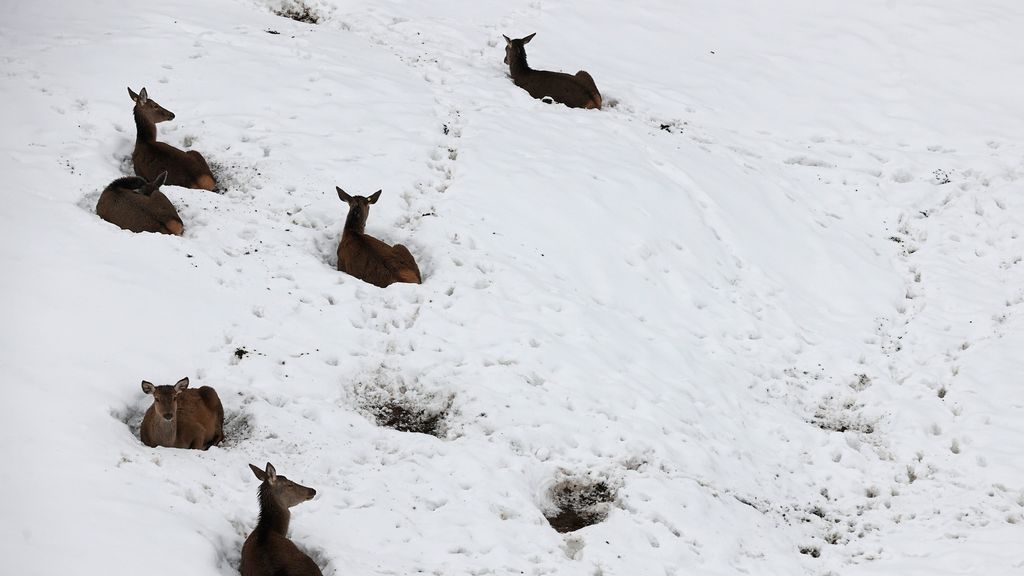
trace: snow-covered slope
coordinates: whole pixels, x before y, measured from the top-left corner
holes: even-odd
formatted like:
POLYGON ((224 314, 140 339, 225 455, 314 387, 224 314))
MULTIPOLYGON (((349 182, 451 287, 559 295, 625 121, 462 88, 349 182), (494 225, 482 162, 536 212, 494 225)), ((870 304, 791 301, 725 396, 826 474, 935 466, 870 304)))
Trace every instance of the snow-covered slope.
POLYGON ((258 512, 250 463, 266 463, 320 493, 293 511, 291 535, 328 574, 783 574, 1014 574, 1024 569, 1024 393, 1020 305, 1024 303, 1023 86, 1017 52, 1024 11, 1010 0, 832 4, 801 0, 768 3, 647 0, 625 3, 455 1, 440 3, 243 0, 178 0, 136 4, 43 0, 6 6, 0 25, 0 167, 9 187, 0 216, 1 364, 9 381, 0 408, 0 567, 9 574, 233 574, 258 512), (178 118, 159 126, 161 140, 201 151, 215 168, 223 194, 165 186, 186 224, 183 238, 123 232, 92 213, 100 190, 130 168, 134 129, 126 86, 147 91, 178 118), (138 382, 172 383, 183 376, 218 390, 227 410, 227 441, 207 452, 146 448, 136 434, 147 401, 138 382), (378 289, 334 270, 345 209, 333 186, 358 194, 384 190, 369 216, 368 233, 410 247, 425 283, 378 289), (506 77, 503 37, 533 33, 527 53, 534 68, 590 71, 604 95, 605 110, 584 112, 533 100, 506 77), (565 492, 605 500, 603 522, 561 535, 547 522, 565 492), (426 413, 431 435, 392 430, 374 417, 391 406, 426 413), (317 25, 274 14, 308 10, 317 25))

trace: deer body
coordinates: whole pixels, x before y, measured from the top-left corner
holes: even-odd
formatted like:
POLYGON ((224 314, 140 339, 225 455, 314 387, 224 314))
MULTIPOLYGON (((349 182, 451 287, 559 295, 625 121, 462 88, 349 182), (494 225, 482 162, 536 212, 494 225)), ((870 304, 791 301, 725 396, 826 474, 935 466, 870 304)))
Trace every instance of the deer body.
POLYGON ((382 288, 396 282, 421 284, 422 280, 420 272, 414 258, 405 246, 398 244, 392 246, 365 233, 365 226, 370 204, 375 203, 381 194, 380 190, 369 197, 350 196, 337 186, 339 197, 349 204, 349 211, 337 252, 338 260, 337 269, 364 281, 382 288))
POLYGON ((189 378, 184 378, 172 386, 156 386, 144 380, 142 386, 144 393, 153 395, 154 401, 144 416, 140 432, 142 442, 151 447, 167 447, 197 449, 204 450, 219 443, 224 438, 223 431, 224 411, 219 397, 214 389, 208 386, 192 389, 187 388, 189 378))
POLYGON ((173 204, 159 189, 166 179, 166 173, 162 173, 152 183, 138 177, 125 177, 116 180, 106 187, 101 194, 96 207, 96 212, 101 218, 122 228, 134 232, 149 232, 179 235, 183 234, 183 224, 173 204))
POLYGON ((151 179, 161 172, 168 172, 167 184, 197 189, 214 190, 216 185, 211 170, 202 155, 195 151, 183 151, 166 143, 157 141, 157 123, 174 119, 175 115, 149 98, 145 87, 137 94, 128 88, 130 96, 135 103, 133 112, 137 131, 137 140, 132 156, 133 163, 136 174, 147 179, 151 179))
POLYGON ((259 489, 260 516, 256 527, 243 543, 240 576, 322 576, 322 572, 313 560, 299 549, 287 536, 290 519, 289 508, 315 497, 316 490, 298 484, 277 473, 272 465, 268 463, 264 470, 250 464, 252 471, 262 482, 259 489))
POLYGON ((533 97, 539 99, 548 97, 569 107, 593 109, 600 109, 602 105, 602 98, 592 77, 585 71, 578 71, 574 76, 566 73, 531 69, 527 63, 524 45, 534 38, 535 33, 520 39, 514 39, 504 36, 507 43, 504 63, 510 66, 510 74, 515 84, 524 89, 533 97))

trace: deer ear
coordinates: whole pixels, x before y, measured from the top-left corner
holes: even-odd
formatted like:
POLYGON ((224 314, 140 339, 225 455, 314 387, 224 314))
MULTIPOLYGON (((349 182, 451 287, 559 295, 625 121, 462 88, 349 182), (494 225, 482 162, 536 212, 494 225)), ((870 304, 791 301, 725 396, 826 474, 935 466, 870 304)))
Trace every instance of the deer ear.
POLYGON ((143 380, 141 384, 142 389, 145 394, 152 394, 154 389, 154 385, 147 381, 143 380))
POLYGON ((370 204, 374 204, 379 198, 382 192, 382 190, 378 190, 368 198, 368 203, 370 204))
POLYGON ((523 38, 522 41, 524 45, 530 42, 532 39, 536 34, 537 33, 531 33, 531 34, 523 38))
POLYGON ((180 392, 188 387, 189 383, 189 379, 186 377, 180 380, 175 384, 174 388, 175 392, 180 392))
POLYGON ((336 188, 339 198, 343 201, 347 203, 351 201, 351 196, 350 196, 338 186, 336 186, 336 188))
POLYGON ((503 37, 509 45, 510 45, 512 41, 508 36, 503 34, 503 37))
POLYGON ((138 101, 139 97, 139 95, 133 91, 130 87, 127 88, 131 99, 136 102, 138 101))
POLYGON ((167 178, 167 171, 165 171, 156 177, 156 179, 150 184, 149 189, 154 190, 159 189, 165 182, 167 178))
POLYGON ((144 88, 146 87, 142 88, 138 96, 139 96, 139 100, 138 100, 140 104, 144 104, 148 101, 148 96, 146 88, 144 88))
POLYGON ((275 482, 277 477, 276 470, 271 463, 268 462, 266 466, 266 471, 265 469, 266 477, 267 481, 272 484, 275 482))
POLYGON ((266 481, 266 475, 263 470, 253 464, 249 464, 250 469, 251 469, 256 477, 261 481, 266 481))

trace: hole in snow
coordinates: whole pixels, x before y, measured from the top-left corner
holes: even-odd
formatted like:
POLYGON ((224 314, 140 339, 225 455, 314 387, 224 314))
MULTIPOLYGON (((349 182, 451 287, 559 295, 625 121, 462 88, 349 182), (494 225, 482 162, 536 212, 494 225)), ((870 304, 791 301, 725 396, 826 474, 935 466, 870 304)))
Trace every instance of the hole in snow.
POLYGON ((224 438, 219 445, 220 448, 225 449, 237 446, 246 440, 252 437, 255 425, 251 414, 243 410, 225 410, 225 417, 223 430, 224 438))
POLYGON ((814 558, 819 558, 821 553, 819 547, 815 546, 806 546, 800 548, 800 553, 805 555, 809 555, 814 558))
POLYGON ((112 416, 126 425, 133 436, 141 442, 140 435, 141 425, 143 418, 151 403, 150 402, 143 405, 135 404, 126 405, 119 409, 115 409, 110 412, 112 416))
POLYGON ((425 434, 440 438, 446 437, 448 430, 448 423, 454 396, 449 393, 426 390, 417 382, 407 384, 401 376, 389 374, 386 368, 381 366, 369 381, 356 383, 354 390, 359 408, 373 419, 377 425, 399 431, 425 434))
POLYGON ((257 167, 235 159, 224 161, 207 156, 207 160, 212 174, 216 182, 215 192, 231 196, 254 197, 253 190, 261 189, 263 175, 257 167))
POLYGON ((130 153, 122 155, 116 156, 114 158, 118 160, 119 170, 123 176, 135 176, 134 164, 130 153))
POLYGON ((858 432, 862 434, 874 434, 876 424, 859 413, 861 406, 855 402, 844 401, 834 396, 829 396, 820 402, 810 422, 822 430, 836 432, 858 432))
POLYGON ((316 11, 307 5, 301 0, 283 0, 278 7, 272 9, 274 14, 300 22, 312 24, 319 24, 321 17, 316 11))
POLYGON ((615 491, 606 481, 585 477, 571 477, 560 480, 550 489, 549 496, 556 509, 545 515, 551 526, 560 533, 574 532, 582 528, 602 522, 607 516, 610 508, 609 503, 615 500, 615 491))
MULTIPOLYGON (((236 446, 252 436, 254 427, 251 414, 243 410, 235 410, 225 409, 225 416, 223 432, 225 437, 218 445, 221 449, 225 449, 236 446)), ((148 396, 136 404, 128 404, 118 409, 112 409, 111 415, 126 425, 133 436, 141 442, 140 430, 142 421, 152 402, 148 396)))
POLYGON ((371 408, 367 407, 373 414, 378 425, 390 428, 399 431, 426 434, 437 437, 441 437, 445 435, 444 419, 447 414, 446 410, 435 411, 429 407, 420 407, 403 403, 401 399, 396 399, 371 408))
POLYGON ((83 195, 76 204, 82 209, 96 216, 96 208, 98 201, 103 189, 97 189, 83 195))

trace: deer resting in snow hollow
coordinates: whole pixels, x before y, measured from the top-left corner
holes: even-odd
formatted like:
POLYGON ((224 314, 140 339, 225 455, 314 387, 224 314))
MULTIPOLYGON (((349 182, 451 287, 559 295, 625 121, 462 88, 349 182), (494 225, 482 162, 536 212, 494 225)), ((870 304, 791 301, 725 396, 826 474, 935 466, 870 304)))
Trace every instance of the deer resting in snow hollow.
POLYGON ((183 224, 173 204, 159 189, 166 179, 166 172, 159 175, 152 183, 138 177, 124 177, 116 180, 106 187, 101 194, 96 207, 96 212, 101 218, 122 228, 134 232, 156 232, 181 236, 183 232, 183 224))
POLYGON ((250 468, 261 482, 258 493, 260 510, 257 526, 244 542, 240 568, 241 576, 322 576, 322 572, 313 560, 299 549, 287 536, 290 519, 290 508, 305 501, 311 500, 316 494, 315 490, 298 484, 281 475, 277 475, 273 466, 268 462, 264 470, 250 464, 250 468))
POLYGON ((141 428, 141 441, 149 447, 167 447, 199 449, 204 450, 219 443, 223 438, 224 411, 218 395, 212 387, 203 386, 198 389, 188 389, 189 379, 184 377, 173 386, 166 385, 156 386, 147 381, 142 381, 142 388, 145 393, 153 396, 153 403, 145 414, 141 428))
POLYGON ((574 75, 558 72, 531 69, 527 62, 524 45, 530 42, 535 35, 534 33, 520 39, 512 39, 503 35, 507 43, 504 63, 509 65, 510 73, 514 83, 525 90, 533 97, 539 99, 549 97, 555 101, 574 108, 600 109, 602 105, 602 98, 592 77, 585 71, 579 71, 574 75))
POLYGON ((369 197, 357 196, 350 196, 339 187, 335 187, 340 199, 349 204, 349 211, 337 252, 338 260, 337 267, 339 271, 345 272, 364 281, 382 288, 396 282, 414 283, 418 284, 422 283, 420 272, 414 258, 405 246, 398 244, 391 246, 365 233, 365 227, 370 205, 376 202, 382 192, 380 189, 369 197))
POLYGON ((177 186, 214 191, 216 185, 211 171, 204 157, 194 150, 183 151, 166 143, 157 141, 156 123, 175 119, 175 115, 148 97, 147 91, 144 87, 137 95, 129 86, 128 92, 135 104, 133 112, 137 130, 137 140, 132 156, 135 171, 137 175, 150 180, 161 172, 168 172, 167 184, 177 186))

